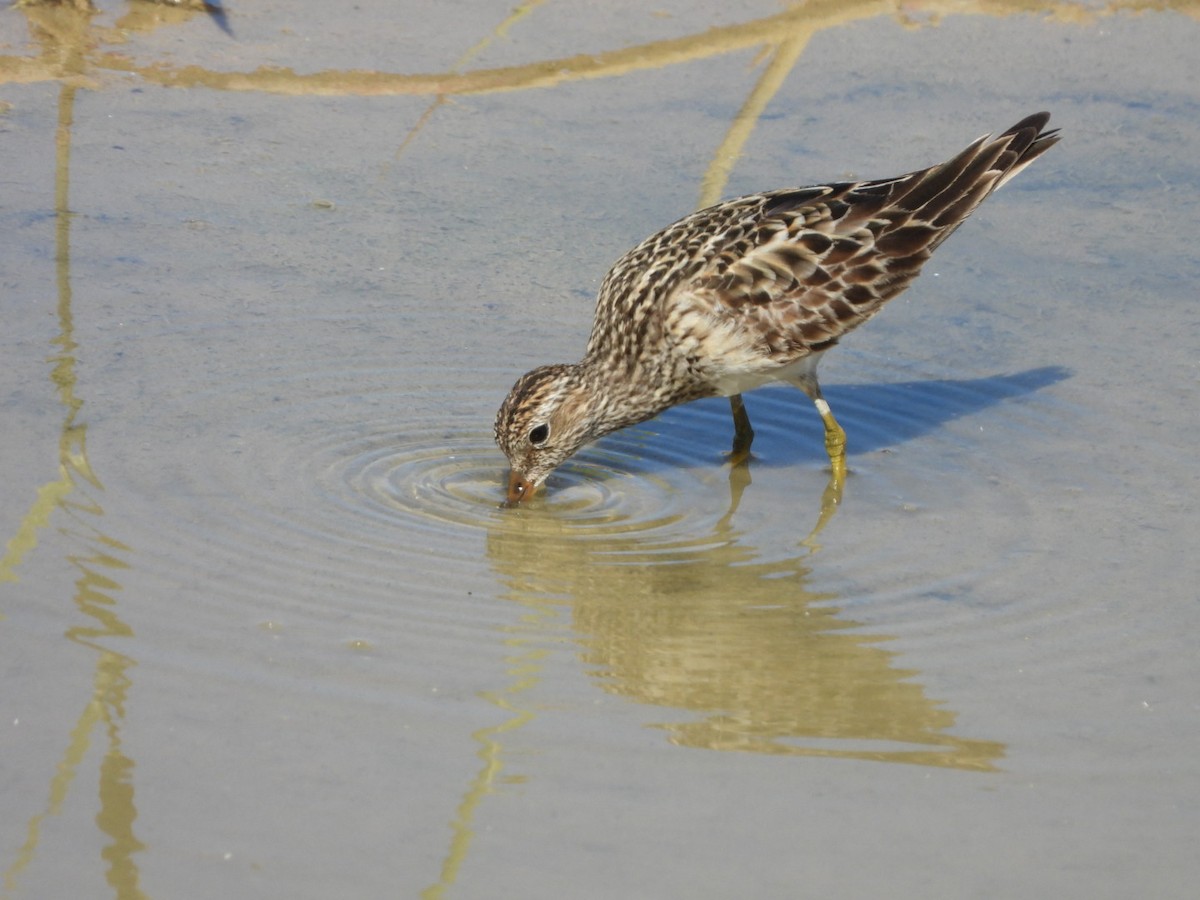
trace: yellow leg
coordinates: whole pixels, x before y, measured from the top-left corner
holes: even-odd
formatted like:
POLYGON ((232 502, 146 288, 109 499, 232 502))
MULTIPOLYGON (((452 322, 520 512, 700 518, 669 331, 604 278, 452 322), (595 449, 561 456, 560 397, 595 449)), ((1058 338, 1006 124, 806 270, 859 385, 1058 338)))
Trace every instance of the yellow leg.
POLYGON ((825 446, 831 462, 835 469, 841 468, 844 473, 845 467, 845 456, 846 436, 844 431, 835 419, 827 402, 823 398, 817 397, 814 402, 823 420, 825 428, 825 446))
POLYGON ((842 502, 845 479, 847 470, 845 453, 846 437, 845 433, 834 417, 828 404, 823 398, 818 396, 813 400, 825 424, 825 445, 831 464, 831 472, 829 481, 822 495, 821 510, 818 520, 809 536, 803 543, 815 551, 819 548, 816 539, 842 502))
POLYGON ((732 466, 738 466, 748 461, 750 454, 750 449, 754 436, 750 421, 740 394, 733 394, 729 398, 735 429, 732 448, 728 458, 732 466))
POLYGON ((831 463, 833 478, 831 482, 831 487, 835 487, 840 500, 841 489, 847 471, 845 450, 846 444, 846 434, 835 418, 827 402, 821 397, 816 397, 814 403, 823 420, 825 428, 825 446, 831 463))

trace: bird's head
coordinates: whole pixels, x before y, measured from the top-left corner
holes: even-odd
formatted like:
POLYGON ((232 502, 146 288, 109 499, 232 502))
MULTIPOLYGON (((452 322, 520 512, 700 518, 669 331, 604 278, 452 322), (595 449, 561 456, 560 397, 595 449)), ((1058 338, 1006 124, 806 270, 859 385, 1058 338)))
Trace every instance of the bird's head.
POLYGON ((515 505, 529 498, 546 479, 550 473, 596 435, 593 419, 591 394, 583 379, 581 367, 569 365, 550 365, 531 370, 517 381, 498 411, 495 423, 495 439, 511 464, 506 505, 515 505))

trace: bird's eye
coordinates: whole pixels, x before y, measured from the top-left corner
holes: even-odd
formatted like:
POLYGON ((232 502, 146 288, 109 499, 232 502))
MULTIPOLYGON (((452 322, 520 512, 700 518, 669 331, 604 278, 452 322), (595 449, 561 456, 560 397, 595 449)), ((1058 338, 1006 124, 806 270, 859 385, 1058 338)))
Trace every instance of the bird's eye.
POLYGON ((529 434, 529 440, 532 445, 539 446, 545 443, 549 436, 550 429, 548 424, 543 423, 538 425, 531 430, 529 434))

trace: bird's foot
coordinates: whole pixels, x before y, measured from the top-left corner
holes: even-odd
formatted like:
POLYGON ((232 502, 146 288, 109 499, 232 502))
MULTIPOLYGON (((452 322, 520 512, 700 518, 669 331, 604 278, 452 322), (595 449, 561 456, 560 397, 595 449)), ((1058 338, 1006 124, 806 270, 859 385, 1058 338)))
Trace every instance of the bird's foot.
POLYGON ((726 455, 726 459, 731 467, 742 467, 747 465, 752 456, 750 448, 753 436, 752 432, 750 438, 743 441, 735 438, 731 449, 726 455))
POLYGON ((834 418, 831 412, 827 411, 821 412, 825 427, 825 446, 829 457, 835 469, 840 465, 844 475, 845 465, 846 433, 834 418))

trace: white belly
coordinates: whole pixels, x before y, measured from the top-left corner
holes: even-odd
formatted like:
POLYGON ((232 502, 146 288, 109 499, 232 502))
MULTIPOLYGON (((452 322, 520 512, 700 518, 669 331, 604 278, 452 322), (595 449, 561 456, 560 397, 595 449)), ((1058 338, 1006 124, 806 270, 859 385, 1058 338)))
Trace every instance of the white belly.
POLYGON ((713 382, 720 396, 727 396, 744 393, 769 383, 777 381, 787 382, 795 384, 812 378, 824 350, 806 356, 793 362, 779 366, 734 369, 729 367, 715 374, 713 382))

